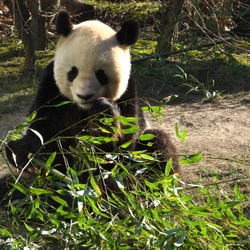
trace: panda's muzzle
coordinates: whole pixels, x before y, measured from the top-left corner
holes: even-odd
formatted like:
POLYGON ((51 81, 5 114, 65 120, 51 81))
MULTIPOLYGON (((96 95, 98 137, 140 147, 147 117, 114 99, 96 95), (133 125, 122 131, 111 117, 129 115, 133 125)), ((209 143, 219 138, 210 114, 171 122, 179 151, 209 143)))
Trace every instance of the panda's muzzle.
POLYGON ((94 95, 95 94, 91 94, 85 95, 77 94, 77 97, 87 102, 87 101, 93 97, 94 95))

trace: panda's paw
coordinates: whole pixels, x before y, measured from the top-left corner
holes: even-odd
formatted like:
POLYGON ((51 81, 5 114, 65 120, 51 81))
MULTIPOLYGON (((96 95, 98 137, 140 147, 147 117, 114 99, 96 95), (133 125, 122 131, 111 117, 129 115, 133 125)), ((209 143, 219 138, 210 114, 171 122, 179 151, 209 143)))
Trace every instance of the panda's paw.
POLYGON ((116 117, 120 115, 120 111, 118 105, 114 102, 107 99, 108 98, 101 97, 96 100, 93 105, 91 109, 89 114, 89 118, 87 127, 89 132, 92 136, 107 136, 107 132, 111 136, 116 139, 120 138, 120 132, 119 132, 121 127, 120 122, 115 119, 115 117, 116 117), (105 118, 112 118, 114 119, 107 119, 105 118))
POLYGON ((120 111, 118 106, 114 101, 108 100, 108 99, 104 97, 100 97, 94 102, 92 107, 91 109, 91 113, 94 114, 98 115, 99 114, 112 117, 116 117, 116 116, 120 115, 120 111))
POLYGON ((8 160, 14 167, 21 168, 26 167, 29 161, 29 152, 27 148, 24 144, 23 146, 22 140, 18 140, 16 141, 10 141, 6 146, 6 155, 8 160))

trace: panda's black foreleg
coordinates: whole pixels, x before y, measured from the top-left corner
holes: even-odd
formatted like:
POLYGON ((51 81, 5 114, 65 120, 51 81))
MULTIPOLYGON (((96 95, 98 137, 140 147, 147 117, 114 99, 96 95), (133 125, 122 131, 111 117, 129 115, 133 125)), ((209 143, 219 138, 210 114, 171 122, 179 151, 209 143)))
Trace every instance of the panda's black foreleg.
POLYGON ((11 165, 18 168, 22 168, 26 166, 26 172, 30 172, 32 173, 35 169, 34 170, 31 162, 28 167, 25 165, 29 162, 29 154, 37 151, 40 145, 39 139, 36 137, 31 135, 30 131, 28 131, 27 135, 20 139, 15 141, 11 141, 7 144, 5 149, 6 151, 6 156, 11 165))
POLYGON ((171 141, 169 135, 163 131, 162 131, 158 129, 146 129, 143 134, 153 134, 155 138, 148 140, 142 140, 138 139, 136 145, 136 150, 146 150, 148 154, 149 153, 156 154, 159 161, 153 166, 158 168, 164 173, 167 161, 171 158, 172 160, 172 172, 170 173, 180 173, 181 171, 180 166, 178 162, 178 157, 177 152, 175 147, 171 141))

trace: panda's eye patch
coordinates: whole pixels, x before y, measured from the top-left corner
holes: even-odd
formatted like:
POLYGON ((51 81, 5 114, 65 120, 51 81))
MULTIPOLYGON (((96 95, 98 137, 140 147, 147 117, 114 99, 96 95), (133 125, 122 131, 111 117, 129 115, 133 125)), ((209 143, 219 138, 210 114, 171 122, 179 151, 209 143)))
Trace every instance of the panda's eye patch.
POLYGON ((99 81, 101 85, 105 85, 108 84, 109 80, 107 76, 103 70, 101 69, 99 70, 98 70, 95 72, 97 80, 99 81))
POLYGON ((68 81, 72 82, 77 76, 78 75, 78 71, 77 67, 73 66, 69 72, 67 73, 68 81))

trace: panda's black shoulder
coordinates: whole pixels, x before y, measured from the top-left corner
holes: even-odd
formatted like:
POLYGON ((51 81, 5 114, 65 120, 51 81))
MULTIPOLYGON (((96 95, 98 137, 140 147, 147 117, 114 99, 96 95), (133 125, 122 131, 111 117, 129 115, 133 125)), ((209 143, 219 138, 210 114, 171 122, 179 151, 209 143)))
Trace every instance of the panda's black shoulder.
POLYGON ((39 89, 37 90, 44 90, 42 89, 50 90, 48 94, 51 95, 60 93, 60 92, 56 84, 54 77, 54 60, 47 65, 43 71, 41 79, 39 83, 39 89))
POLYGON ((141 109, 140 99, 138 98, 137 89, 137 84, 132 74, 129 79, 127 88, 126 90, 119 100, 117 100, 118 105, 120 109, 121 115, 127 117, 136 117, 140 118, 138 126, 143 130, 147 127, 146 121, 144 115, 141 109))
POLYGON ((66 100, 66 98, 62 96, 58 87, 56 84, 54 77, 54 60, 47 65, 43 71, 38 87, 37 94, 31 109, 31 111, 33 111, 39 108, 45 104, 48 103, 52 104, 56 104, 62 102, 66 100))
POLYGON ((119 99, 119 100, 117 101, 122 102, 129 100, 136 100, 137 98, 137 85, 135 80, 133 76, 131 74, 128 81, 127 89, 126 90, 123 94, 119 99))

